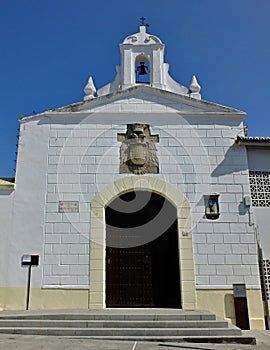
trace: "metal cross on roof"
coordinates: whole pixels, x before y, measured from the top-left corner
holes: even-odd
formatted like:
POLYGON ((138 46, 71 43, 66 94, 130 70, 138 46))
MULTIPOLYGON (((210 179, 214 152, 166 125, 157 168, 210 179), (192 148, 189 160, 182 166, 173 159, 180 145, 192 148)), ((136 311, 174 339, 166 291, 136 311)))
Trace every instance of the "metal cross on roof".
POLYGON ((146 18, 142 17, 140 18, 141 22, 141 26, 145 26, 145 23, 144 22, 146 18))

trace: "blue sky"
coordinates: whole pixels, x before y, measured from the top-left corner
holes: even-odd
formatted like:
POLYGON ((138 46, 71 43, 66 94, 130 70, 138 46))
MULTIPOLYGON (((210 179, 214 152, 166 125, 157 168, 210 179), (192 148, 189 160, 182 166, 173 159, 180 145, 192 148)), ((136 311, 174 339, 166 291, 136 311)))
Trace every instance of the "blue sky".
POLYGON ((196 75, 201 86, 203 99, 242 110, 247 113, 246 123, 249 127, 249 136, 270 136, 270 116, 268 110, 268 103, 270 99, 270 27, 269 22, 270 0, 148 0, 144 1, 114 0, 93 1, 88 0, 0 0, 0 116, 1 120, 0 137, 0 177, 13 177, 14 163, 17 139, 18 118, 22 115, 29 115, 83 100, 83 87, 91 74, 98 89, 114 78, 116 64, 120 63, 119 45, 126 36, 138 31, 140 17, 144 15, 151 26, 147 31, 160 37, 166 46, 165 61, 170 64, 170 73, 174 79, 188 87, 192 74, 196 75))

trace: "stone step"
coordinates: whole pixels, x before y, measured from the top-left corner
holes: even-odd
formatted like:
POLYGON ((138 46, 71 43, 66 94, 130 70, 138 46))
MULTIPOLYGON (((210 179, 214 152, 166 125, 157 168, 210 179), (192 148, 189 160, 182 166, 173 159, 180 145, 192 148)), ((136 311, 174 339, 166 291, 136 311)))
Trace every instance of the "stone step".
POLYGON ((25 327, 32 328, 36 327, 57 328, 125 328, 179 328, 224 328, 228 327, 228 323, 222 320, 218 321, 214 320, 185 321, 175 321, 169 320, 163 321, 157 320, 157 321, 118 320, 68 320, 64 319, 60 320, 53 319, 49 320, 39 319, 0 319, 0 327, 5 327, 9 328, 14 327, 20 328, 25 327))
POLYGON ((120 337, 127 336, 136 338, 137 337, 143 337, 147 336, 158 337, 181 337, 190 336, 197 337, 206 336, 210 337, 217 336, 237 336, 241 335, 241 331, 236 328, 219 328, 215 329, 211 328, 187 328, 183 329, 167 328, 96 328, 58 328, 36 327, 35 328, 29 327, 0 327, 0 333, 11 334, 37 335, 68 336, 88 336, 95 337, 102 336, 120 337))
POLYGON ((54 310, 56 311, 21 311, 10 312, 4 311, 0 312, 0 320, 7 319, 21 319, 66 320, 124 320, 157 321, 155 320, 164 321, 176 320, 181 321, 187 320, 191 321, 202 320, 216 320, 216 316, 208 311, 189 311, 183 310, 161 309, 155 311, 152 309, 108 309, 104 310, 85 310, 84 312, 80 310, 68 311, 54 310))
POLYGON ((83 337, 97 339, 131 340, 182 341, 181 339, 191 339, 200 338, 210 339, 226 337, 231 338, 241 337, 241 330, 235 326, 229 325, 227 321, 223 320, 217 320, 216 316, 208 311, 194 310, 158 309, 137 309, 116 309, 94 310, 57 310, 0 312, 0 333, 12 334, 39 335, 70 337, 83 337))

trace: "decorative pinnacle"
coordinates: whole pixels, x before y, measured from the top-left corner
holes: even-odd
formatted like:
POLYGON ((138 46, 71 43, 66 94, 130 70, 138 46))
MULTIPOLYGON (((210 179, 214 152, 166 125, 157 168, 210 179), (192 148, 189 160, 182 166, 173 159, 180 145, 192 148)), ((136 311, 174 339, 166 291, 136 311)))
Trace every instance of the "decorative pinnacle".
POLYGON ((200 95, 201 86, 199 85, 195 75, 193 75, 191 81, 189 88, 190 93, 190 97, 201 100, 201 93, 200 95))
POLYGON ((93 82, 92 76, 90 76, 86 85, 84 89, 84 91, 86 95, 84 99, 85 100, 94 98, 95 92, 96 94, 96 89, 93 82))
POLYGON ((191 83, 189 87, 189 90, 193 93, 199 93, 201 89, 201 87, 198 83, 197 79, 195 75, 193 75, 192 78, 191 83))

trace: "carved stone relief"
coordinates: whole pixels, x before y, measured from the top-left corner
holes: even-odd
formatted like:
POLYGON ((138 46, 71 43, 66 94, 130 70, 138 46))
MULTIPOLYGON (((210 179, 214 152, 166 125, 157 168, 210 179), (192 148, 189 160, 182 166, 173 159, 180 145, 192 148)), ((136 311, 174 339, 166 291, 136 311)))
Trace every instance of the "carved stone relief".
POLYGON ((118 134, 118 141, 122 142, 120 149, 120 162, 119 173, 132 173, 140 175, 140 174, 153 173, 159 173, 159 168, 156 145, 159 141, 158 135, 151 135, 150 132, 149 125, 145 124, 139 124, 127 124, 127 130, 125 134, 118 134))

